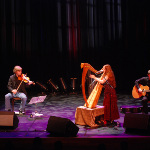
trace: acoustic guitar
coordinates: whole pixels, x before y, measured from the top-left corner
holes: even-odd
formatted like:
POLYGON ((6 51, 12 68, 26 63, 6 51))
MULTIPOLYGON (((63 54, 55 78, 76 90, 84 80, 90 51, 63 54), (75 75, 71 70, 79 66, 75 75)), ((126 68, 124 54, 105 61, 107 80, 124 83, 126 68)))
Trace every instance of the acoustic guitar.
POLYGON ((135 98, 140 98, 141 96, 145 96, 147 92, 150 92, 150 91, 148 86, 144 86, 140 84, 139 85, 140 89, 141 87, 142 93, 139 92, 137 87, 135 85, 133 88, 132 92, 132 96, 135 98))

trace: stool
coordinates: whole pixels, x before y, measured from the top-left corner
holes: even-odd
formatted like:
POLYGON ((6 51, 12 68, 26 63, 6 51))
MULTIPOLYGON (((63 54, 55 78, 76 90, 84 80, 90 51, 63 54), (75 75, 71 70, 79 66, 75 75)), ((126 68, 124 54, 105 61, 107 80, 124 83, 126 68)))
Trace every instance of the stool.
POLYGON ((82 125, 87 125, 91 127, 95 127, 100 125, 97 124, 103 120, 104 110, 104 106, 100 106, 98 105, 94 108, 93 109, 82 106, 80 106, 76 108, 75 119, 75 124, 82 125))
POLYGON ((22 99, 18 97, 14 97, 10 100, 12 100, 12 110, 14 113, 14 102, 22 99))

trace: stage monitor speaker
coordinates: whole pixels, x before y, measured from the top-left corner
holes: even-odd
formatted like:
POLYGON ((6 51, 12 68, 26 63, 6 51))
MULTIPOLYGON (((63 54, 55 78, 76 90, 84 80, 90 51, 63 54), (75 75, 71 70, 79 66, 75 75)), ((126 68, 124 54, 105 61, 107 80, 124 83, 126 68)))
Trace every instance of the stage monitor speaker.
POLYGON ((48 131, 49 132, 51 136, 60 136, 71 137, 75 137, 79 130, 79 129, 73 122, 66 118, 57 117, 53 116, 49 116, 51 117, 49 118, 46 131, 48 131))
POLYGON ((18 127, 19 120, 17 116, 16 116, 14 112, 8 111, 0 111, 0 127, 3 128, 13 128, 14 129, 18 127))
POLYGON ((137 129, 135 130, 139 129, 142 130, 146 130, 146 131, 150 129, 150 115, 146 114, 136 113, 126 113, 124 118, 124 122, 123 127, 127 128, 125 129, 129 131, 129 129, 137 129))

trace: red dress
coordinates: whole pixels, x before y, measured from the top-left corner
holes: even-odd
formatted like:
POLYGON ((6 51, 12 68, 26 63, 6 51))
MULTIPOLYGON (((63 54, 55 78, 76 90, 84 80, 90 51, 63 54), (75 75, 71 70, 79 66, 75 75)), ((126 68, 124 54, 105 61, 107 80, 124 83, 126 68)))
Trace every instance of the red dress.
POLYGON ((117 97, 116 92, 114 87, 113 89, 110 85, 106 84, 103 86, 105 87, 104 94, 104 99, 103 103, 104 109, 104 120, 110 121, 120 118, 117 104, 117 97))

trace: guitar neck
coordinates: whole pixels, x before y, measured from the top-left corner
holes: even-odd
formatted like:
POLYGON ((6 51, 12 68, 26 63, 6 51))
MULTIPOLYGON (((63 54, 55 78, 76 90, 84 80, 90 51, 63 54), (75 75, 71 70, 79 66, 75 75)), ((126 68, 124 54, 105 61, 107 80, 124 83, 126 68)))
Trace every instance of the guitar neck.
POLYGON ((142 92, 150 92, 150 90, 145 90, 142 92))

